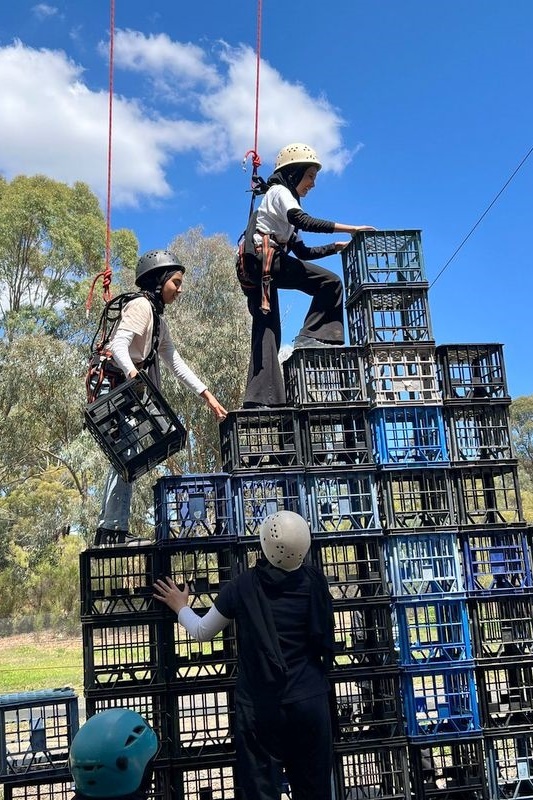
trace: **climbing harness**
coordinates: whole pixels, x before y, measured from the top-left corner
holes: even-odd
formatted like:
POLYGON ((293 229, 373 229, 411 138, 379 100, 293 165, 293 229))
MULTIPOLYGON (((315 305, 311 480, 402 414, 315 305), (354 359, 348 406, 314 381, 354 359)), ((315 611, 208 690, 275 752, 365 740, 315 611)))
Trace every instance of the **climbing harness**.
POLYGON ((146 297, 151 304, 153 315, 153 333, 150 353, 144 361, 139 365, 139 369, 147 370, 153 363, 156 357, 159 343, 160 319, 155 307, 150 297, 145 292, 131 292, 118 295, 109 301, 103 309, 96 332, 91 343, 90 355, 86 377, 87 404, 91 404, 102 394, 108 393, 126 380, 123 372, 113 361, 111 352, 109 347, 112 336, 116 329, 121 317, 122 310, 127 303, 139 297, 146 297))

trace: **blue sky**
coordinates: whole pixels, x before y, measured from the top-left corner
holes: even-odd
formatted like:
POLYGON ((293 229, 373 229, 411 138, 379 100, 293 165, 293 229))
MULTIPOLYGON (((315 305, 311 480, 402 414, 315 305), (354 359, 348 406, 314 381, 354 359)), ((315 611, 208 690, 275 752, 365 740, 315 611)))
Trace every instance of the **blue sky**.
MULTIPOLYGON (((431 283, 533 144, 533 2, 526 0, 445 0, 336 0, 288 4, 285 0, 263 0, 259 151, 267 178, 277 151, 290 141, 306 141, 318 150, 325 166, 304 205, 309 213, 334 220, 391 229, 422 229, 426 271, 431 283)), ((116 0, 115 115, 112 226, 133 228, 143 250, 168 244, 176 234, 201 224, 206 234, 225 233, 236 242, 248 214, 250 170, 243 172, 242 157, 254 144, 256 2, 237 0, 178 3, 167 0, 116 0)), ((104 198, 106 174, 109 4, 101 0, 49 0, 45 4, 20 0, 0 6, 0 172, 7 177, 40 172, 63 181, 85 180, 104 198)), ((533 227, 533 154, 429 293, 435 342, 503 342, 511 396, 533 393, 532 254, 528 239, 533 227)), ((293 291, 283 295, 284 342, 289 343, 300 327, 308 301, 293 291)), ((339 255, 321 263, 342 273, 339 255)), ((309 234, 306 241, 317 244, 330 239, 309 234)))

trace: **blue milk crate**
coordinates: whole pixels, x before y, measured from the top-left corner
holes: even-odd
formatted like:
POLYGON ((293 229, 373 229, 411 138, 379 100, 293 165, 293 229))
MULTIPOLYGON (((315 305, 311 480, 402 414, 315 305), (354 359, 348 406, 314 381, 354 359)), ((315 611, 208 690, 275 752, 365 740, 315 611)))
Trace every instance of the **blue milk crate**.
POLYGON ((308 517, 303 471, 299 472, 285 472, 279 471, 252 475, 240 474, 234 475, 231 480, 231 489, 235 504, 236 528, 238 536, 257 536, 262 521, 271 514, 284 510, 295 512, 306 518, 308 517))
POLYGON ((523 531, 512 529, 508 531, 469 531, 461 533, 466 575, 466 589, 473 594, 488 594, 530 591, 533 587, 533 579, 531 565, 531 554, 527 534, 523 531))
POLYGON ((472 344, 451 344, 437 346, 436 351, 438 380, 445 400, 510 400, 506 378, 502 344, 488 343, 472 344))
POLYGON ((449 460, 446 445, 442 407, 436 406, 404 407, 376 408, 370 412, 370 422, 374 456, 376 463, 390 467, 444 466, 449 460))
POLYGON ((247 470, 273 470, 277 469, 294 470, 303 467, 303 456, 297 411, 289 408, 273 409, 246 409, 230 412, 220 427, 220 437, 222 464, 223 470, 228 473, 247 470))
POLYGON ((378 485, 381 485, 382 508, 384 512, 383 524, 390 530, 406 530, 431 529, 440 530, 457 526, 458 522, 454 499, 452 484, 448 468, 436 469, 383 469, 378 476, 378 485))
POLYGON ((419 288, 396 288, 385 286, 370 290, 364 289, 354 298, 349 300, 346 305, 349 340, 352 346, 364 346, 368 344, 378 344, 391 343, 412 345, 434 343, 431 328, 428 296, 427 289, 419 288))
POLYGON ((187 434, 180 420, 147 375, 141 371, 133 378, 126 381, 110 392, 102 395, 85 409, 85 424, 117 472, 128 482, 132 482, 175 453, 184 448, 187 434))
POLYGON ((457 532, 414 532, 407 535, 393 535, 386 537, 386 558, 390 571, 393 594, 398 597, 427 599, 432 596, 444 597, 452 593, 465 593, 465 587, 457 532))
POLYGON ((511 733, 507 734, 491 735, 485 735, 485 745, 487 765, 487 772, 490 800, 505 800, 509 798, 520 798, 520 800, 533 800, 533 733, 511 733))
POLYGON ((78 702, 76 693, 71 688, 61 688, 8 694, 0 696, 0 783, 11 783, 38 777, 42 780, 56 775, 67 766, 69 748, 79 726, 78 702))
POLYGON ((409 747, 409 757, 414 793, 417 800, 489 800, 487 792, 487 778, 482 737, 444 742, 436 742, 419 744, 411 743, 409 747))
POLYGON ((347 672, 353 675, 362 670, 389 672, 398 666, 398 661, 394 638, 390 603, 387 598, 379 599, 373 598, 371 604, 366 600, 340 602, 334 605, 334 633, 335 645, 332 675, 337 677, 347 672))
POLYGON ((283 362, 283 367, 287 400, 288 405, 302 406, 354 404, 367 405, 366 391, 362 380, 360 349, 355 347, 328 347, 326 348, 303 348, 294 350, 290 357, 283 362))
POLYGON ((352 241, 341 252, 343 266, 346 297, 348 300, 365 286, 371 287, 395 284, 426 284, 420 230, 407 230, 397 231, 381 230, 379 231, 359 231, 352 237, 352 241))
POLYGON ((408 768, 407 747, 406 743, 391 744, 386 742, 381 745, 377 741, 366 744, 360 743, 335 746, 334 753, 334 777, 335 797, 344 800, 366 800, 366 798, 378 798, 382 800, 415 800, 411 792, 408 768))
POLYGON ((153 546, 139 547, 134 548, 126 546, 116 547, 85 550, 80 555, 81 618, 88 621, 97 617, 113 617, 117 615, 146 614, 161 617, 161 605, 153 599, 153 583, 162 571, 158 547, 153 546))
POLYGON ((399 652, 401 666, 433 666, 443 664, 455 664, 472 660, 472 650, 467 609, 465 600, 451 596, 425 600, 402 600, 395 603, 393 607, 397 622, 399 652))
POLYGON ((413 739, 430 741, 436 738, 461 738, 481 732, 476 686, 474 676, 473 662, 465 662, 460 666, 444 666, 425 668, 418 667, 410 668, 404 667, 402 671, 402 682, 405 712, 407 723, 407 732, 413 739))
POLYGON ((502 659, 499 663, 477 667, 477 678, 478 682, 482 725, 485 731, 530 732, 533 728, 533 658, 524 661, 507 663, 502 659))
POLYGON ((510 663, 533 658, 533 596, 530 592, 522 593, 512 593, 505 595, 473 596, 468 600, 472 625, 474 656, 478 664, 500 661, 510 663))
POLYGON ((312 533, 319 535, 332 535, 375 534, 381 531, 379 516, 375 473, 357 470, 347 471, 330 470, 317 472, 309 470, 306 474, 307 493, 312 533))
POLYGON ((429 344, 413 346, 391 343, 377 345, 368 345, 363 351, 362 359, 366 391, 370 404, 379 406, 436 404, 442 402, 442 396, 438 386, 436 374, 435 347, 429 344))
POLYGON ((228 474, 195 474, 163 477, 158 480, 154 487, 155 531, 157 543, 165 543, 175 539, 203 537, 210 537, 231 539, 236 535, 233 502, 228 474))
POLYGON ((330 406, 319 409, 310 408, 300 411, 300 424, 304 453, 304 462, 307 468, 317 468, 340 469, 348 467, 361 467, 373 463, 367 412, 365 408, 330 406))
POLYGON ((450 472, 457 500, 459 524, 463 526, 495 526, 506 527, 524 525, 518 478, 517 461, 452 467, 450 472))
POLYGON ((350 676, 331 675, 332 699, 336 712, 334 716, 334 743, 367 743, 374 740, 380 743, 387 741, 392 744, 395 740, 404 739, 405 733, 398 670, 377 673, 373 670, 359 670, 350 676))

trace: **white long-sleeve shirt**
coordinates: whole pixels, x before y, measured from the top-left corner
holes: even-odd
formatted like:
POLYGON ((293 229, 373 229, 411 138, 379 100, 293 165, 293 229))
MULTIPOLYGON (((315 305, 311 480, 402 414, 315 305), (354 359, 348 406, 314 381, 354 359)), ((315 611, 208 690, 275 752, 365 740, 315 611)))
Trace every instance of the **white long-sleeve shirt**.
MULTIPOLYGON (((127 303, 123 309, 120 321, 112 336, 109 347, 115 362, 126 376, 147 358, 152 348, 153 330, 153 312, 152 307, 148 299, 144 297, 138 297, 127 303)), ((160 319, 158 354, 177 378, 192 391, 199 394, 206 390, 206 386, 180 356, 171 338, 167 323, 164 319, 160 319)))
POLYGON ((205 615, 201 617, 195 613, 193 609, 188 606, 184 606, 180 611, 178 615, 178 621, 187 631, 193 638, 200 642, 208 641, 225 628, 231 620, 222 615, 213 604, 205 615))

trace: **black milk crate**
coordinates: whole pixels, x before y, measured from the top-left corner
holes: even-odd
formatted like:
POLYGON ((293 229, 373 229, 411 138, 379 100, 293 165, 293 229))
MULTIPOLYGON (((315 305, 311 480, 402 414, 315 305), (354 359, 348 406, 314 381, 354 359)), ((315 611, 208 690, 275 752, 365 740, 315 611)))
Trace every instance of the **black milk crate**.
POLYGON ((470 597, 469 602, 474 656, 478 664, 503 661, 505 663, 533 659, 533 595, 529 593, 513 593, 505 596, 470 597))
POLYGON ((322 471, 308 470, 305 477, 312 535, 360 535, 364 534, 375 535, 381 532, 379 516, 375 473, 358 469, 350 471, 334 470, 322 471))
POLYGON ((456 404, 445 406, 444 412, 449 442, 449 449, 451 461, 460 463, 480 461, 494 461, 509 460, 513 459, 509 413, 509 407, 501 404, 477 403, 472 403, 468 405, 456 404))
POLYGON ((455 344, 441 345, 436 348, 436 353, 439 383, 445 400, 510 400, 508 393, 502 344, 484 343, 482 344, 455 344))
POLYGON ((482 738, 472 738, 464 740, 452 740, 448 742, 417 744, 409 744, 409 759, 414 792, 417 800, 493 800, 487 795, 488 788, 482 738))
POLYGON ((132 482, 175 453, 184 448, 187 434, 180 420, 145 373, 139 372, 136 377, 127 380, 109 393, 103 395, 85 408, 85 424, 113 466, 125 481, 132 482))
POLYGON ((370 604, 367 600, 353 601, 344 601, 334 606, 334 627, 335 647, 332 674, 338 676, 347 671, 353 674, 359 669, 363 670, 388 671, 397 667, 398 662, 393 632, 390 602, 386 599, 380 600, 373 598, 370 604))
POLYGON ((349 339, 352 346, 364 346, 368 344, 394 343, 399 344, 430 344, 434 342, 431 327, 428 294, 426 289, 420 288, 381 287, 363 291, 354 299, 350 299, 346 306, 349 339))
POLYGON ((508 530, 486 530, 466 531, 461 534, 466 574, 466 587, 469 592, 476 594, 488 594, 530 591, 533 587, 530 544, 526 532, 518 529, 508 530))
POLYGON ((57 771, 67 767, 68 754, 71 743, 79 727, 78 700, 74 691, 69 688, 63 688, 6 694, 0 696, 0 783, 6 783, 41 777, 54 777, 57 771))
POLYGON ((162 571, 158 548, 154 546, 142 547, 132 547, 125 546, 87 550, 80 554, 81 617, 89 621, 91 618, 135 614, 150 614, 162 617, 162 604, 153 599, 153 583, 162 571))
POLYGON ((177 733, 174 754, 175 759, 195 760, 199 764, 207 758, 220 755, 234 755, 234 744, 232 736, 235 704, 233 687, 214 686, 208 689, 197 687, 193 690, 182 691, 176 685, 172 692, 172 701, 176 708, 177 724, 177 733))
POLYGON ((204 537, 232 539, 236 535, 233 505, 229 476, 225 474, 194 474, 164 477, 158 480, 154 487, 155 529, 156 542, 165 543, 175 539, 204 537))
POLYGON ((478 666, 477 671, 481 716, 481 722, 485 731, 497 730, 520 731, 528 732, 533 729, 533 659, 507 664, 503 658, 499 663, 490 665, 478 666))
POLYGON ((166 688, 153 691, 149 688, 134 690, 93 690, 86 692, 85 701, 87 718, 110 708, 127 708, 140 714, 156 732, 160 743, 160 749, 156 758, 161 759, 173 757, 177 744, 177 721, 176 702, 174 697, 166 688))
POLYGON ((355 347, 328 347, 324 348, 297 348, 283 364, 287 401, 289 405, 304 406, 335 404, 362 404, 367 405, 367 398, 362 378, 360 349, 355 347))
MULTIPOLYGON (((235 631, 233 622, 209 641, 199 642, 192 638, 178 622, 176 616, 172 615, 170 640, 165 655, 170 681, 193 686, 197 684, 234 679, 236 667, 236 650, 235 631)), ((211 539, 200 551, 191 540, 179 541, 179 546, 165 548, 169 558, 168 575, 178 583, 188 580, 190 589, 189 606, 200 616, 204 615, 213 604, 223 585, 237 575, 238 563, 233 550, 226 544, 211 539)))
POLYGON ((376 286, 406 284, 423 284, 427 287, 423 260, 420 230, 386 231, 360 231, 355 234, 348 246, 343 249, 341 254, 343 266, 346 298, 350 298, 365 287, 372 288, 376 286))
POLYGON ((176 790, 171 799, 180 800, 236 800, 239 796, 237 792, 234 757, 223 756, 181 762, 174 760, 174 775, 176 790))
POLYGON ((235 506, 236 528, 238 537, 258 535, 261 523, 268 515, 284 510, 295 512, 306 518, 308 516, 303 472, 279 472, 259 473, 252 475, 242 474, 233 476, 231 480, 231 488, 235 506))
POLYGON ((472 660, 472 649, 466 600, 457 598, 452 596, 429 599, 402 600, 395 603, 394 608, 398 630, 398 646, 401 664, 405 666, 431 666, 446 664, 461 666, 461 662, 472 660))
POLYGON ((143 615, 136 615, 128 620, 121 618, 110 618, 104 622, 85 622, 82 626, 84 662, 85 691, 98 690, 133 689, 150 686, 154 689, 162 687, 165 680, 164 660, 166 650, 169 645, 165 638, 165 622, 143 615))
POLYGON ((485 746, 487 766, 487 774, 490 800, 507 800, 507 798, 520 798, 520 800, 533 800, 533 733, 510 733, 506 735, 485 735, 485 746))
POLYGON ((370 412, 370 423, 374 458, 376 463, 391 468, 442 467, 447 465, 449 460, 446 444, 442 406, 404 406, 401 407, 376 408, 370 412))
POLYGON ((304 453, 304 462, 307 468, 317 468, 340 469, 350 467, 358 467, 373 464, 368 417, 365 409, 354 407, 331 406, 318 409, 307 409, 300 411, 300 422, 304 453))
POLYGON ((457 500, 459 523, 463 526, 483 526, 496 525, 506 528, 515 525, 524 525, 518 477, 517 463, 514 461, 506 463, 496 463, 451 467, 451 475, 457 500))
POLYGON ((334 715, 334 744, 353 743, 365 744, 373 740, 382 743, 386 741, 391 742, 405 738, 405 732, 402 707, 399 672, 395 670, 383 673, 372 670, 359 670, 350 676, 331 675, 332 696, 331 701, 337 711, 334 715))
POLYGON ((303 456, 300 440, 299 422, 296 409, 247 409, 231 412, 220 426, 220 434, 222 465, 224 471, 230 473, 241 470, 300 469, 303 465, 303 456))
POLYGON ((473 662, 464 662, 459 666, 442 665, 424 668, 418 666, 413 668, 402 667, 402 689, 408 736, 416 740, 430 741, 436 739, 466 737, 481 733, 481 728, 473 662))
POLYGON ((460 554, 460 545, 457 532, 412 532, 407 534, 395 534, 386 537, 386 559, 391 577, 393 594, 398 597, 419 598, 427 599, 431 596, 445 597, 452 593, 457 595, 466 591, 460 554))
POLYGON ((442 402, 442 396, 437 383, 435 353, 434 345, 424 345, 410 346, 406 344, 389 343, 380 345, 368 345, 363 352, 364 383, 370 404, 379 406, 398 405, 413 405, 436 404, 442 402))
POLYGON ((441 469, 385 469, 380 472, 378 479, 381 489, 382 506, 384 514, 384 523, 388 529, 399 530, 437 529, 450 528, 458 523, 455 507, 453 490, 449 470, 445 467, 441 469))
POLYGON ((334 752, 334 775, 335 797, 339 800, 366 800, 366 798, 378 798, 382 800, 415 800, 411 792, 408 765, 407 744, 374 743, 364 746, 359 744, 336 746, 334 752))
POLYGON ((74 783, 70 771, 66 768, 60 769, 48 778, 37 778, 34 776, 28 776, 24 782, 12 783, 5 783, 3 787, 3 796, 4 800, 71 800, 74 795, 74 783))
POLYGON ((336 538, 326 537, 313 537, 311 549, 313 563, 324 573, 334 602, 344 602, 348 600, 358 600, 364 598, 381 598, 390 596, 390 588, 387 581, 384 556, 383 535, 372 536, 336 538))

